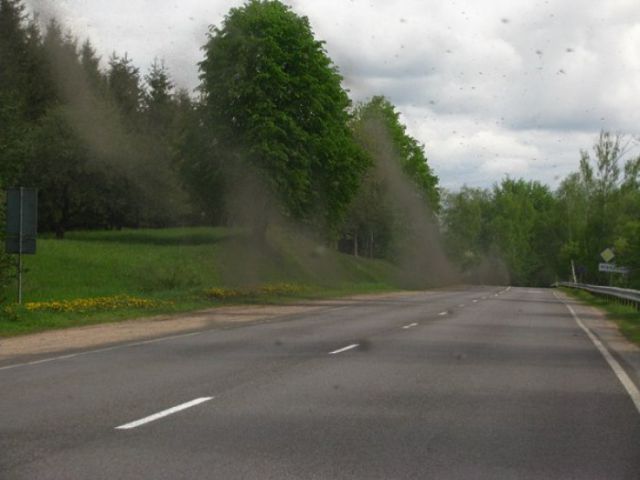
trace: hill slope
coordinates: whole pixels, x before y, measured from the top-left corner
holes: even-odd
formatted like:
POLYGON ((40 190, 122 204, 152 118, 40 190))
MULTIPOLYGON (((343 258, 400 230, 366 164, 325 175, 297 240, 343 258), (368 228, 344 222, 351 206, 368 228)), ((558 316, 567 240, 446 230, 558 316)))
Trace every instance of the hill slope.
POLYGON ((281 229, 271 229, 265 243, 257 243, 242 230, 222 228, 186 228, 179 229, 72 232, 63 240, 48 238, 38 240, 38 254, 25 257, 24 295, 25 307, 5 307, 0 323, 0 336, 162 313, 184 311, 226 303, 271 302, 303 297, 310 298, 397 289, 397 269, 388 262, 353 257, 330 250, 304 236, 281 229))

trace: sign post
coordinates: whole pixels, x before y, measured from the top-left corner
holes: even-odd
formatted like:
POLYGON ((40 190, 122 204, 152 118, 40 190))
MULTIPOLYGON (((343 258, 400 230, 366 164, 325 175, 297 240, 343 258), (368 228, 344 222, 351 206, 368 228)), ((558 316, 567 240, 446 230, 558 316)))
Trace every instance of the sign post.
POLYGON ((22 288, 22 276, 23 272, 22 259, 22 254, 36 254, 37 222, 37 190, 29 188, 20 187, 7 190, 6 215, 7 215, 6 244, 6 253, 13 254, 18 254, 18 303, 21 304, 23 295, 22 288))

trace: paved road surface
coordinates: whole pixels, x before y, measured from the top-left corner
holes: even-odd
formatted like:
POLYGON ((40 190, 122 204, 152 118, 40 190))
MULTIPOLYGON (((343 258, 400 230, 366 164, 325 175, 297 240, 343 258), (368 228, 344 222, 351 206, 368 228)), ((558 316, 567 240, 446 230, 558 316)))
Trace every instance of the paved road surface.
POLYGON ((414 294, 326 309, 279 322, 201 333, 0 370, 0 480, 75 479, 502 479, 640 479, 640 412, 600 352, 551 290, 477 288, 414 294))

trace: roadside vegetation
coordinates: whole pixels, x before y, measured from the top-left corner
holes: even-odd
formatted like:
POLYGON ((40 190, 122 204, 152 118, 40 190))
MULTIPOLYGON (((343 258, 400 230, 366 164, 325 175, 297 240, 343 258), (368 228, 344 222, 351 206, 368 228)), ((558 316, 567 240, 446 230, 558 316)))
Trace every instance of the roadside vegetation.
POLYGON ((503 279, 517 285, 549 286, 557 280, 570 280, 572 275, 571 264, 573 260, 577 280, 584 283, 609 284, 609 274, 599 272, 600 252, 610 247, 615 253, 614 263, 630 268, 630 276, 615 274, 611 279, 615 285, 640 289, 640 157, 624 157, 633 143, 632 139, 602 132, 593 147, 592 153, 585 151, 580 152, 578 171, 567 176, 555 191, 539 182, 507 178, 488 189, 465 188, 446 195, 442 219, 449 257, 460 266, 470 280, 485 277, 487 269, 501 274, 503 279))
POLYGON ((640 311, 631 306, 618 303, 599 296, 597 296, 585 291, 566 288, 561 288, 564 292, 577 299, 604 310, 607 314, 608 318, 616 323, 624 336, 640 347, 640 311))
MULTIPOLYGON (((198 65, 201 85, 193 93, 178 87, 160 58, 143 71, 125 54, 114 53, 101 59, 89 39, 78 39, 57 20, 28 15, 23 0, 0 0, 0 193, 15 185, 39 189, 39 253, 25 260, 25 307, 14 306, 15 259, 0 253, 0 333, 15 333, 106 319, 192 309, 225 302, 257 301, 397 288, 422 288, 461 282, 548 286, 557 279, 569 279, 572 260, 579 280, 597 283, 603 277, 597 270, 599 252, 610 246, 631 275, 613 278, 618 284, 640 289, 640 159, 627 156, 631 140, 602 131, 592 154, 580 151, 578 171, 563 180, 558 189, 522 179, 502 178, 490 189, 467 188, 447 193, 429 162, 427 147, 411 136, 396 105, 380 94, 353 104, 339 71, 308 21, 279 0, 249 0, 234 9, 202 39, 203 59, 198 65)), ((4 201, 0 201, 0 238, 4 231, 4 201)))
MULTIPOLYGON (((387 261, 359 258, 330 250, 290 230, 275 228, 269 230, 267 243, 249 249, 243 244, 255 242, 250 233, 239 229, 217 228, 123 230, 119 232, 70 232, 64 240, 49 238, 39 240, 39 254, 26 258, 24 305, 5 304, 0 321, 0 337, 43 330, 168 313, 174 313, 238 303, 268 303, 387 291, 399 288, 399 270, 387 261)), ((16 294, 13 287, 8 294, 16 294)))

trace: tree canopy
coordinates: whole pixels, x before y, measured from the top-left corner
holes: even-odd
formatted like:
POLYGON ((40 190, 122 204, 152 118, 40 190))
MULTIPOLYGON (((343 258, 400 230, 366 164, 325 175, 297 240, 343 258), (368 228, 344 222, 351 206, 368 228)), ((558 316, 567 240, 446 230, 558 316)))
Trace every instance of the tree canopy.
POLYGON ((355 124, 356 136, 360 125, 369 122, 378 122, 384 129, 392 144, 392 153, 401 166, 403 171, 411 180, 426 200, 433 211, 438 212, 440 208, 440 192, 438 188, 438 179, 428 164, 424 146, 414 138, 407 133, 406 126, 401 122, 399 113, 391 102, 383 96, 375 96, 367 102, 359 105, 355 111, 355 124))
MULTIPOLYGON (((252 0, 242 6, 231 10, 220 27, 212 28, 205 48, 205 59, 200 64, 201 92, 204 97, 205 120, 216 141, 215 155, 240 168, 256 167, 261 179, 284 207, 285 213, 299 219, 321 218, 328 226, 337 224, 355 193, 360 177, 366 166, 366 158, 354 142, 348 126, 350 100, 341 85, 341 77, 324 50, 323 43, 315 39, 307 17, 299 16, 279 1, 252 0)), ((217 168, 216 161, 211 161, 211 168, 217 168)))

